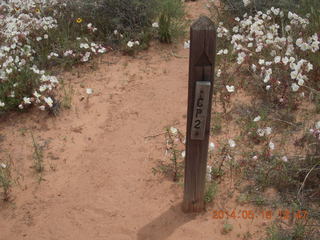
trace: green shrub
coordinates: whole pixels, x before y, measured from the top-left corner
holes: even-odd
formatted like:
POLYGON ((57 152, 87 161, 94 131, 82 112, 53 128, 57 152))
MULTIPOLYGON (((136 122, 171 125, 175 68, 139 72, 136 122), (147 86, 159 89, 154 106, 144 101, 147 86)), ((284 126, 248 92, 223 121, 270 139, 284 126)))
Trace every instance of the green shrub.
POLYGON ((133 1, 121 0, 116 1, 112 0, 98 0, 92 1, 78 0, 76 1, 69 1, 67 8, 72 11, 72 15, 74 19, 81 17, 86 24, 91 23, 98 29, 96 36, 98 38, 106 43, 116 44, 134 39, 140 41, 144 39, 144 34, 149 34, 152 22, 157 16, 158 0, 131 0, 133 1), (122 36, 121 38, 117 37, 114 33, 115 29, 122 36))
POLYGON ((205 194, 204 199, 206 203, 209 203, 213 201, 217 194, 218 188, 217 183, 215 182, 208 182, 206 185, 205 194))
POLYGON ((179 35, 183 34, 184 27, 182 19, 184 15, 184 11, 183 4, 180 0, 162 0, 164 1, 160 1, 159 11, 160 15, 159 20, 159 28, 158 33, 160 42, 167 43, 171 43, 173 38, 179 37, 179 35))
POLYGON ((319 235, 312 227, 298 223, 297 223, 292 226, 288 228, 284 228, 279 224, 280 225, 275 225, 275 224, 268 228, 266 240, 314 240, 318 239, 319 235))

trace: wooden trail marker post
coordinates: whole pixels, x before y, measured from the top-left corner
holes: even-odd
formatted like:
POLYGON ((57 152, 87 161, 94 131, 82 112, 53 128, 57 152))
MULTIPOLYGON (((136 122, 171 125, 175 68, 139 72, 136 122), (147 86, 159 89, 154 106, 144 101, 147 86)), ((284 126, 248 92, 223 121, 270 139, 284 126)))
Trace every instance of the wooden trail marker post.
POLYGON ((192 24, 190 32, 190 48, 189 71, 188 98, 187 123, 186 153, 185 166, 184 193, 183 206, 183 211, 188 212, 199 212, 204 210, 205 206, 204 197, 207 163, 208 147, 209 142, 210 124, 213 88, 214 71, 214 67, 216 51, 216 31, 213 22, 207 17, 201 16, 197 21, 192 24))

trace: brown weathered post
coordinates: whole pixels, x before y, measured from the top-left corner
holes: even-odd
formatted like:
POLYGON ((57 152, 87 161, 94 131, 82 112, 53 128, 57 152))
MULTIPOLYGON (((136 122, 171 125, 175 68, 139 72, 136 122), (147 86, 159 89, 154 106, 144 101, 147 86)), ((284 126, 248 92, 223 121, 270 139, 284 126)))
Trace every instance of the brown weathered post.
POLYGON ((212 100, 213 89, 214 69, 216 50, 216 31, 213 23, 208 17, 202 16, 191 26, 190 37, 190 49, 189 72, 188 97, 187 128, 186 148, 185 171, 184 191, 183 210, 186 212, 196 212, 203 211, 205 206, 204 199, 205 182, 206 174, 208 149, 212 100))

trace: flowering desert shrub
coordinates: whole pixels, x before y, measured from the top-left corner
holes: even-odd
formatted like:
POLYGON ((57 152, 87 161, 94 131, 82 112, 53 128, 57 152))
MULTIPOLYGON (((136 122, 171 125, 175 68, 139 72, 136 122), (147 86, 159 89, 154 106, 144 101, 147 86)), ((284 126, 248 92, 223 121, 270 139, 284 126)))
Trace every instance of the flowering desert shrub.
POLYGON ((293 9, 298 5, 299 1, 300 0, 222 0, 225 10, 229 11, 230 12, 234 15, 238 16, 248 12, 260 11, 264 11, 271 8, 272 7, 278 7, 284 9, 293 9))
POLYGON ((264 96, 267 96, 270 102, 285 106, 294 105, 309 92, 319 90, 311 88, 318 79, 314 77, 314 71, 317 71, 319 66, 313 60, 319 58, 320 39, 317 32, 311 34, 307 31, 307 27, 310 23, 309 19, 301 17, 298 15, 289 11, 287 14, 278 8, 273 7, 265 12, 259 11, 253 16, 245 14, 241 17, 236 17, 233 21, 233 25, 229 29, 220 21, 217 31, 220 42, 218 54, 220 62, 220 66, 216 76, 226 79, 224 83, 227 94, 234 92, 235 88, 232 84, 234 74, 243 69, 250 73, 251 77, 246 79, 238 84, 238 87, 252 87, 264 96), (227 63, 230 59, 230 53, 238 66, 232 74, 226 71, 227 63))
MULTIPOLYGON (((58 79, 47 71, 47 67, 69 58, 73 58, 72 62, 79 61, 86 62, 93 54, 102 53, 106 51, 102 46, 90 41, 87 37, 81 38, 84 34, 80 31, 76 42, 72 37, 77 36, 68 34, 63 35, 58 33, 60 29, 59 22, 61 15, 61 10, 66 7, 66 4, 57 0, 51 1, 38 0, 26 1, 10 0, 0 3, 0 37, 1 41, 0 52, 0 111, 2 112, 16 108, 23 109, 31 105, 36 105, 42 110, 54 107, 55 102, 54 97, 54 90, 58 85, 58 79)), ((88 32, 94 32, 94 27, 88 23, 88 25, 79 27, 88 32)), ((76 22, 73 24, 81 24, 81 19, 74 19, 71 17, 69 21, 76 22)))
MULTIPOLYGON (((310 100, 319 101, 320 87, 319 74, 320 64, 320 29, 316 27, 315 16, 297 14, 292 11, 273 7, 266 10, 253 9, 236 17, 232 15, 221 15, 217 25, 217 62, 215 84, 215 93, 220 99, 224 112, 223 116, 229 121, 234 119, 240 129, 241 149, 242 153, 234 156, 246 180, 251 182, 242 191, 246 197, 240 198, 240 202, 253 202, 259 205, 280 206, 292 209, 307 210, 310 214, 310 221, 319 221, 318 208, 319 191, 317 191, 319 183, 319 137, 320 121, 316 112, 319 107, 314 110, 310 100), (276 189, 277 197, 272 199, 265 193, 270 189, 276 189), (231 103, 232 97, 239 102, 227 110, 227 104, 231 103)), ((220 173, 226 170, 226 166, 222 165, 214 176, 222 177, 220 173)), ((306 233, 304 239, 319 239, 319 233, 315 238, 311 238, 312 234, 306 233)), ((233 125, 228 121, 228 127, 233 125)))
POLYGON ((55 106, 57 102, 54 98, 56 89, 59 84, 58 78, 49 73, 53 66, 69 67, 74 64, 86 62, 96 55, 105 53, 107 49, 118 46, 131 53, 139 48, 146 47, 153 34, 155 28, 159 28, 159 24, 155 21, 161 8, 161 0, 139 0, 131 1, 121 0, 117 1, 109 0, 95 0, 91 1, 77 0, 73 1, 69 0, 31 0, 27 1, 13 0, 8 0, 0 2, 0 112, 16 109, 24 109, 35 104, 42 110, 49 109, 55 106))

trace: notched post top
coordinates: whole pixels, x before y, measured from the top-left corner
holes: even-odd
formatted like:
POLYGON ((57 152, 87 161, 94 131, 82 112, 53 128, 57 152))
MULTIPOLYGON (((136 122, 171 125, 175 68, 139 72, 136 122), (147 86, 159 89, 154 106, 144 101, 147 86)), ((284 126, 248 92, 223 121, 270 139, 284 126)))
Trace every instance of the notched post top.
POLYGON ((215 26, 213 22, 206 16, 202 16, 198 18, 198 20, 193 23, 191 27, 192 30, 198 30, 215 31, 215 26))
POLYGON ((212 66, 212 64, 210 60, 209 59, 208 55, 204 52, 203 52, 201 56, 199 58, 196 64, 194 65, 198 67, 203 66, 212 66))

